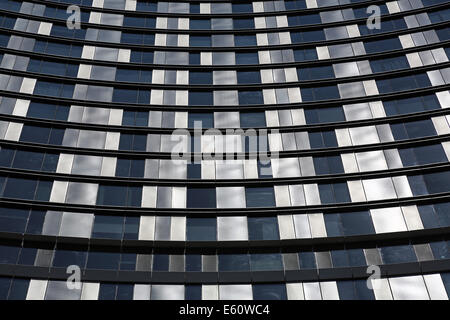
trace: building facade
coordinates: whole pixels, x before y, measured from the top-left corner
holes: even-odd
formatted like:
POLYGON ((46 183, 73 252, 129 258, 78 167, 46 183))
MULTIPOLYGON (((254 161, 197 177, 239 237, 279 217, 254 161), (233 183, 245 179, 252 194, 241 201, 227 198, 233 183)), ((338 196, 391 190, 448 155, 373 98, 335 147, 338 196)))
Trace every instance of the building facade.
POLYGON ((102 299, 185 300, 270 299, 308 300, 351 299, 448 299, 450 295, 450 94, 449 1, 442 0, 365 1, 361 0, 200 1, 86 0, 0 0, 0 299, 102 299))

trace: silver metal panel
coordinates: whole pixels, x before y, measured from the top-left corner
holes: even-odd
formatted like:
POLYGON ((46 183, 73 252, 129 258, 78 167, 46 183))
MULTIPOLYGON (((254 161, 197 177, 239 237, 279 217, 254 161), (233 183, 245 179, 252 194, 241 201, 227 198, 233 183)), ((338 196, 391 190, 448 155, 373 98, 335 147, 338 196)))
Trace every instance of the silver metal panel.
POLYGON ((68 189, 67 187, 66 203, 81 204, 91 205, 95 205, 96 201, 98 188, 98 184, 87 183, 69 182, 68 189))
POLYGON ((85 155, 74 155, 72 170, 72 174, 89 175, 96 175, 94 176, 100 175, 101 171, 102 161, 102 157, 97 156, 85 155))
POLYGON ((392 294, 395 300, 430 300, 423 277, 421 275, 419 276, 396 277, 388 279, 392 292, 392 294))
POLYGON ((171 208, 172 206, 172 187, 160 186, 158 186, 157 199, 157 208, 171 208))
POLYGON ((276 159, 272 159, 272 164, 273 176, 274 178, 295 177, 300 177, 301 175, 299 163, 298 158, 280 158, 276 159))
POLYGON ((49 281, 47 287, 45 298, 45 300, 79 300, 81 296, 81 288, 68 288, 67 281, 49 281))
POLYGON ((172 272, 184 272, 185 266, 184 255, 172 254, 169 257, 169 271, 172 272))
MULTIPOLYGON (((159 166, 159 179, 186 179, 187 175, 187 160, 171 160, 161 159, 159 166)), ((147 162, 149 165, 157 159, 146 159, 146 170, 147 168, 147 162)))
POLYGON ((322 213, 316 213, 312 214, 308 214, 308 217, 311 230, 311 234, 313 238, 318 238, 327 236, 323 215, 322 213))
POLYGON ((364 190, 363 185, 361 180, 349 180, 351 181, 347 181, 347 184, 352 202, 357 202, 366 201, 365 191, 364 190))
POLYGON ((388 169, 384 155, 383 151, 379 150, 375 150, 377 151, 372 151, 356 153, 355 155, 358 162, 359 168, 361 172, 368 171, 384 170, 388 169))
POLYGON ((78 142, 77 146, 80 148, 86 148, 103 149, 105 145, 106 137, 106 132, 96 131, 80 130, 79 135, 78 142))
POLYGON ((305 300, 321 300, 322 298, 320 288, 320 286, 318 282, 304 282, 303 285, 305 300))
POLYGON ((339 295, 336 281, 321 281, 320 284, 323 300, 339 300, 339 295))
POLYGON ((155 228, 155 240, 164 241, 169 241, 170 239, 171 223, 171 217, 163 216, 158 216, 156 217, 155 228))
POLYGON ((59 233, 60 236, 73 237, 89 238, 91 234, 91 231, 94 219, 94 214, 81 213, 69 212, 64 212, 62 218, 61 226, 59 233))
POLYGON ((401 209, 398 207, 391 207, 389 208, 371 209, 370 212, 376 233, 397 232, 403 231, 407 231, 406 225, 404 220, 401 209))
POLYGON ((139 240, 154 240, 155 230, 155 217, 153 216, 141 216, 140 218, 139 233, 139 240))
POLYGON ((150 295, 151 289, 150 291, 151 285, 140 284, 136 284, 134 285, 133 296, 133 300, 150 300, 150 295))
POLYGON ((292 206, 302 206, 306 205, 306 201, 304 192, 303 185, 299 184, 294 184, 296 185, 289 185, 289 191, 290 201, 292 206))
POLYGON ((286 239, 295 239, 295 233, 292 215, 278 215, 277 219, 278 219, 279 230, 280 234, 280 238, 281 240, 286 239))
POLYGON ((409 231, 414 230, 419 230, 424 228, 422 222, 418 209, 416 205, 412 205, 410 206, 405 206, 401 207, 407 228, 409 231))
POLYGON ((403 166, 399 153, 397 149, 385 149, 387 150, 383 150, 386 160, 389 169, 391 169, 402 168, 403 166))
POLYGON ((295 214, 297 215, 293 215, 295 230, 296 238, 300 239, 305 238, 311 238, 311 233, 308 216, 307 214, 295 214))
POLYGON ((353 143, 353 145, 362 145, 366 144, 379 143, 380 141, 375 126, 365 126, 363 127, 358 127, 350 128, 348 129, 353 143))
POLYGON ((397 197, 391 178, 380 178, 378 179, 370 179, 362 181, 367 199, 369 201, 388 199, 396 198, 397 197))
POLYGON ((289 206, 291 205, 289 193, 289 189, 288 185, 275 185, 274 188, 275 198, 277 207, 282 207, 289 206))
POLYGON ((82 284, 82 290, 80 300, 97 300, 98 298, 99 289, 100 285, 99 283, 87 282, 82 284))
POLYGON ((182 217, 174 216, 175 217, 171 217, 171 228, 170 232, 171 236, 171 241, 185 241, 186 229, 186 217, 182 217))
POLYGON ((151 290, 151 300, 184 300, 184 285, 159 285, 153 284, 151 290))
POLYGON ((303 284, 301 283, 286 283, 286 287, 287 295, 288 300, 304 300, 305 298, 303 292, 303 284))
POLYGON ((217 208, 246 208, 245 195, 245 187, 216 187, 217 204, 217 208))
POLYGON ((241 284, 239 285, 219 285, 219 296, 220 300, 253 300, 252 287, 250 284, 241 284))
POLYGON ((404 197, 411 197, 413 196, 408 180, 406 176, 394 176, 396 177, 392 177, 392 179, 397 195, 399 198, 404 197))
POLYGON ((425 274, 427 275, 423 275, 424 280, 431 300, 448 300, 448 296, 447 294, 440 274, 425 274))
POLYGON ((368 103, 356 103, 358 104, 343 105, 343 109, 345 114, 346 120, 351 121, 357 120, 372 119, 372 113, 370 107, 368 103))
POLYGON ((218 231, 218 241, 244 241, 248 240, 247 217, 217 217, 218 231))
POLYGON ((324 268, 330 268, 332 267, 331 256, 329 251, 322 251, 318 252, 315 252, 315 255, 317 266, 319 269, 324 268))
POLYGON ((44 300, 45 294, 47 287, 48 282, 47 280, 43 280, 31 279, 29 285, 26 297, 26 300, 44 300))
POLYGON ((226 112, 214 112, 214 124, 215 128, 239 128, 240 126, 240 121, 239 112, 234 112, 228 111, 226 112))
POLYGON ((62 218, 62 212, 52 211, 47 211, 44 222, 42 232, 43 235, 48 235, 55 236, 59 235, 59 231, 62 218))
POLYGON ((321 204, 318 187, 317 184, 305 184, 304 187, 305 196, 307 205, 317 205, 321 204))

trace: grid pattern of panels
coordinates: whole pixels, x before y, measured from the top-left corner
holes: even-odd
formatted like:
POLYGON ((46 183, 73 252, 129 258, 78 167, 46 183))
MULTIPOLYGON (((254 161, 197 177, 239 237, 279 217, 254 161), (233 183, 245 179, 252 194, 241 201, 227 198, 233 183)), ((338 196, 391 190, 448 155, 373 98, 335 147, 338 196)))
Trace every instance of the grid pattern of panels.
POLYGON ((291 300, 402 299, 448 300, 450 293, 450 31, 450 8, 446 0, 367 1, 363 0, 187 1, 127 0, 0 0, 0 299, 146 300, 271 299, 291 300), (82 285, 68 290, 65 270, 72 265, 82 269, 82 285), (380 266, 381 278, 373 290, 367 281, 369 267, 380 266))

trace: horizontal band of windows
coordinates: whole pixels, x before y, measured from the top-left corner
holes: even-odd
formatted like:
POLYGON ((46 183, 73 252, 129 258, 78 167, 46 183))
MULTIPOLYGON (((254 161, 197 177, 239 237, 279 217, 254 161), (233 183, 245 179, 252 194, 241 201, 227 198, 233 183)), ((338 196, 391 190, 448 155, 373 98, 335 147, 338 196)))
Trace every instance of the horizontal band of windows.
POLYGON ((218 277, 213 277, 201 283, 189 284, 193 279, 180 279, 176 282, 169 278, 160 277, 158 284, 150 284, 147 277, 126 280, 125 274, 108 282, 99 281, 94 274, 85 276, 79 288, 67 289, 67 280, 53 273, 50 280, 48 274, 44 275, 38 279, 30 279, 27 273, 21 274, 14 278, 9 275, 0 278, 0 299, 5 300, 123 300, 240 300, 388 300, 447 300, 450 293, 449 279, 450 275, 445 269, 433 269, 428 272, 436 273, 418 274, 423 270, 416 270, 414 274, 409 269, 406 275, 396 276, 397 272, 385 272, 389 277, 384 274, 380 280, 381 285, 374 290, 368 289, 367 274, 363 276, 364 271, 354 277, 347 275, 347 279, 338 276, 337 281, 322 274, 306 278, 304 273, 303 279, 281 279, 275 275, 271 283, 258 283, 264 282, 264 277, 249 277, 241 280, 229 281, 234 284, 222 284, 218 277))
POLYGON ((32 244, 18 245, 1 243, 0 248, 0 265, 20 265, 55 268, 66 268, 72 265, 77 265, 83 270, 111 270, 153 272, 219 272, 219 279, 221 272, 244 272, 314 270, 359 267, 367 267, 376 262, 378 266, 387 268, 391 265, 439 260, 450 260, 450 241, 444 241, 411 244, 407 242, 391 245, 385 244, 368 248, 342 248, 334 250, 321 251, 279 252, 261 252, 233 251, 204 254, 186 253, 179 253, 169 254, 161 250, 138 252, 134 250, 118 252, 90 247, 78 248, 60 246, 56 248, 49 246, 36 247, 32 244), (206 259, 212 262, 204 263, 206 259))
POLYGON ((62 151, 64 147, 84 149, 109 150, 118 154, 130 151, 153 158, 157 153, 157 157, 184 160, 190 160, 196 156, 205 161, 210 154, 215 159, 221 160, 226 155, 231 155, 227 159, 252 159, 276 156, 280 152, 284 152, 286 156, 319 154, 321 152, 340 152, 351 150, 355 147, 377 145, 375 149, 414 141, 419 142, 428 137, 446 137, 450 132, 447 116, 427 117, 421 117, 406 121, 401 119, 386 124, 363 126, 355 126, 322 131, 320 127, 316 130, 280 133, 276 131, 246 132, 242 129, 225 131, 226 135, 221 132, 206 132, 203 136, 196 134, 192 135, 187 131, 179 131, 168 134, 153 134, 125 133, 110 131, 87 130, 61 127, 61 125, 51 126, 39 126, 32 123, 21 123, 0 121, 1 134, 0 138, 17 142, 60 146, 62 151), (207 156, 201 157, 202 153, 207 156))
POLYGON ((387 174, 407 173, 417 169, 423 170, 441 163, 447 163, 449 157, 448 153, 449 143, 445 142, 441 144, 425 144, 407 148, 376 150, 367 152, 347 153, 329 156, 321 156, 297 158, 287 157, 264 161, 255 159, 249 160, 213 160, 201 161, 194 158, 192 163, 186 160, 154 159, 149 158, 141 159, 119 157, 115 158, 103 158, 99 156, 93 156, 77 154, 65 154, 36 152, 20 149, 11 149, 4 146, 0 152, 0 165, 2 173, 11 173, 16 172, 24 174, 38 172, 47 177, 72 178, 86 176, 95 176, 97 180, 137 182, 143 179, 149 183, 156 183, 161 180, 171 183, 180 180, 219 180, 223 183, 251 182, 260 179, 271 179, 278 182, 296 182, 312 180, 325 181, 329 179, 336 180, 343 180, 354 177, 366 177, 373 175, 380 177, 387 174))
POLYGON ((348 81, 361 80, 382 79, 389 77, 408 74, 413 71, 417 73, 438 68, 444 68, 450 63, 442 47, 434 51, 440 53, 442 60, 425 65, 410 67, 407 57, 401 56, 394 58, 371 60, 363 60, 352 62, 322 65, 317 67, 295 67, 271 69, 259 69, 250 71, 230 70, 197 71, 191 70, 147 69, 138 69, 118 68, 87 64, 71 64, 42 60, 30 59, 26 57, 7 54, 3 56, 2 71, 5 74, 25 76, 33 76, 42 79, 69 81, 76 78, 76 83, 83 84, 116 85, 126 88, 130 86, 161 89, 217 89, 254 88, 258 87, 267 88, 279 88, 287 85, 298 84, 306 86, 317 84, 344 83, 348 81), (358 66, 367 70, 360 72, 358 66))
MULTIPOLYGON (((294 209, 297 214, 306 213, 330 214, 338 212, 361 210, 369 210, 369 208, 378 208, 402 205, 406 206, 424 204, 424 205, 438 201, 445 201, 449 199, 450 193, 437 193, 439 194, 419 195, 414 197, 391 200, 384 200, 356 203, 344 203, 329 205, 313 206, 301 207, 253 208, 226 210, 228 209, 220 209, 220 216, 235 216, 238 214, 244 216, 256 215, 262 217, 269 217, 275 214, 292 214, 294 209)), ((92 213, 104 215, 116 214, 120 216, 123 214, 123 207, 101 206, 94 206, 45 202, 36 200, 14 199, 7 199, 1 198, 0 205, 12 207, 28 208, 32 207, 41 210, 48 209, 54 211, 73 211, 81 213, 92 213)), ((187 217, 208 218, 218 215, 218 209, 185 209, 149 208, 127 207, 127 214, 130 216, 149 216, 153 215, 166 216, 171 215, 177 217, 187 217)))
POLYGON ((416 243, 442 240, 443 236, 448 238, 450 223, 448 211, 449 202, 434 202, 427 204, 376 208, 359 211, 337 211, 341 213, 311 214, 294 214, 262 217, 258 216, 181 217, 173 216, 133 216, 109 215, 64 211, 16 208, 3 207, 0 211, 1 227, 1 236, 6 242, 19 244, 24 241, 28 244, 45 243, 45 246, 54 247, 55 242, 60 246, 68 248, 86 247, 89 243, 91 247, 100 250, 107 248, 116 252, 135 250, 147 252, 151 248, 163 248, 158 252, 178 254, 186 249, 188 253, 204 254, 211 251, 232 252, 250 250, 254 252, 279 252, 279 247, 283 248, 282 252, 303 251, 319 250, 341 249, 345 246, 349 248, 373 247, 377 244, 388 245, 407 242, 416 243))
POLYGON ((228 209, 292 207, 312 207, 365 202, 370 201, 384 201, 394 199, 409 199, 413 197, 434 194, 442 195, 450 191, 449 186, 444 182, 448 177, 450 171, 441 170, 432 173, 427 170, 422 174, 413 174, 380 178, 374 178, 332 183, 277 185, 260 183, 256 186, 210 187, 173 187, 164 185, 156 186, 115 185, 88 183, 68 181, 35 180, 12 176, 2 177, 1 181, 3 186, 2 196, 6 199, 17 199, 41 201, 46 201, 79 205, 115 207, 132 207, 167 209, 181 208, 196 209, 228 209))
MULTIPOLYGON (((343 17, 341 11, 336 11, 341 15, 340 19, 334 16, 328 18, 329 12, 324 12, 320 14, 294 15, 288 12, 283 12, 284 16, 277 16, 285 19, 277 26, 276 15, 266 16, 266 20, 261 26, 260 19, 264 19, 264 16, 251 16, 246 19, 233 17, 229 18, 222 17, 210 20, 204 17, 200 18, 184 18, 182 27, 180 28, 176 17, 170 17, 166 18, 161 16, 141 18, 137 16, 123 15, 116 15, 98 11, 87 12, 81 10, 81 22, 83 26, 90 27, 102 27, 101 19, 102 15, 108 19, 106 23, 110 29, 128 31, 134 31, 151 30, 153 31, 164 30, 169 33, 174 31, 185 32, 189 32, 192 34, 206 32, 211 29, 218 34, 224 32, 232 30, 238 33, 250 30, 255 30, 255 24, 258 23, 257 30, 262 31, 290 30, 295 29, 301 30, 314 28, 318 26, 336 26, 351 23, 365 22, 370 15, 366 11, 365 7, 358 11, 356 17, 350 8, 351 13, 347 12, 348 18, 343 17), (161 18, 166 19, 165 28, 159 25, 161 18), (98 22, 94 22, 96 18, 93 16, 98 16, 98 22), (271 18, 274 20, 272 24, 271 18)), ((382 3, 380 17, 383 25, 390 19, 394 20, 407 15, 418 14, 425 12, 425 14, 436 14, 441 7, 445 7, 445 5, 438 5, 432 8, 426 7, 400 12, 389 14, 387 7, 382 3)), ((13 15, 19 18, 30 18, 60 24, 62 20, 65 22, 70 15, 63 12, 57 17, 48 16, 48 12, 44 12, 40 14, 20 13, 17 11, 9 11, 0 10, 0 12, 10 15, 13 12, 13 15)))
MULTIPOLYGON (((119 49, 100 47, 94 47, 94 57, 87 61, 107 66, 113 65, 122 66, 135 66, 142 67, 146 65, 150 66, 155 65, 181 69, 196 69, 200 68, 213 69, 219 67, 223 69, 244 68, 250 70, 257 68, 280 66, 298 66, 314 64, 319 65, 329 63, 328 59, 338 62, 344 62, 364 58, 390 57, 394 55, 411 53, 419 49, 433 49, 439 47, 445 47, 449 40, 444 40, 440 42, 424 44, 400 49, 402 47, 395 48, 391 46, 388 51, 379 51, 381 43, 361 55, 347 54, 334 54, 332 49, 343 45, 332 46, 328 48, 331 58, 321 57, 319 60, 317 51, 323 50, 315 47, 300 49, 293 49, 260 51, 242 53, 236 52, 234 65, 225 64, 217 65, 214 60, 209 65, 201 64, 201 53, 191 52, 168 52, 155 50, 155 54, 174 55, 182 55, 187 57, 164 57, 164 61, 154 56, 154 51, 130 51, 130 57, 123 61, 116 61, 119 53, 119 49), (265 51, 269 56, 267 61, 259 62, 259 55, 263 55, 265 51), (101 55, 95 53, 101 50, 106 51, 101 55)), ((53 41, 44 41, 31 38, 23 38, 23 41, 32 41, 31 46, 23 47, 19 51, 17 45, 12 45, 7 48, 9 35, 0 34, 0 52, 39 57, 51 58, 57 61, 87 62, 82 57, 82 46, 70 45, 53 41), (31 51, 37 45, 36 52, 31 51)), ((375 41, 375 43, 389 41, 390 39, 375 41)), ((354 45, 363 42, 355 42, 354 45)), ((343 44, 348 46, 352 44, 343 44)), ((12 36, 18 38, 23 37, 12 36)))
POLYGON ((0 96, 0 120, 7 121, 17 121, 32 125, 41 125, 58 128, 80 128, 104 131, 116 131, 120 128, 120 132, 127 133, 137 133, 172 134, 174 129, 182 129, 185 134, 193 135, 200 134, 239 134, 238 128, 242 130, 242 135, 264 135, 272 133, 286 133, 304 130, 309 132, 322 131, 324 122, 329 129, 345 127, 350 128, 365 125, 380 125, 386 123, 392 123, 405 122, 430 118, 446 114, 448 91, 441 91, 434 94, 418 95, 411 98, 395 99, 380 101, 372 101, 367 103, 347 104, 335 107, 303 108, 257 111, 186 112, 150 110, 114 109, 95 107, 72 106, 68 104, 33 101, 0 96), (255 130, 253 134, 246 130, 255 130))
MULTIPOLYGON (((440 40, 447 40, 447 36, 444 28, 440 32, 440 28, 446 26, 446 22, 441 22, 437 23, 413 28, 387 32, 379 34, 367 35, 350 38, 331 39, 319 42, 316 37, 311 38, 312 42, 307 42, 299 41, 302 39, 294 39, 297 41, 289 41, 289 44, 275 43, 271 46, 269 44, 262 46, 254 46, 236 47, 232 46, 224 47, 197 46, 191 45, 190 50, 197 49, 197 50, 220 51, 229 51, 227 50, 242 51, 253 50, 263 48, 275 48, 279 49, 308 47, 314 44, 329 45, 346 43, 349 40, 381 40, 384 38, 395 35, 400 36, 406 34, 413 33, 416 31, 420 32, 429 31, 435 33, 434 29, 436 28, 439 32, 440 36, 436 35, 432 37, 436 39, 443 38, 440 40)), ((85 45, 91 45, 106 44, 111 47, 118 48, 127 48, 131 49, 136 48, 141 48, 144 44, 146 48, 153 49, 170 48, 175 51, 181 51, 186 50, 186 47, 166 46, 153 46, 153 37, 149 39, 150 43, 145 43, 135 44, 135 39, 130 43, 125 44, 118 41, 114 42, 101 42, 90 40, 84 40, 85 36, 77 38, 73 37, 73 38, 62 37, 55 35, 49 35, 51 36, 9 29, 1 28, 0 30, 8 30, 8 33, 20 36, 28 36, 33 35, 34 38, 43 39, 55 38, 61 41, 69 41, 72 43, 82 43, 85 45)), ((62 30, 67 30, 66 26, 61 26, 62 30)))
MULTIPOLYGON (((379 3, 383 5, 384 1, 370 1, 362 0, 339 4, 337 2, 334 4, 325 3, 321 5, 311 7, 307 7, 305 1, 285 1, 284 4, 277 4, 275 8, 273 1, 268 1, 266 5, 261 4, 262 8, 256 5, 256 12, 251 2, 243 2, 229 4, 210 2, 212 3, 205 3, 209 9, 207 13, 205 8, 200 9, 200 4, 197 2, 190 2, 178 3, 179 11, 173 11, 169 6, 173 3, 161 2, 159 11, 157 1, 153 2, 149 2, 139 1, 139 5, 126 8, 124 3, 118 4, 103 4, 103 6, 92 6, 92 2, 81 3, 78 0, 77 3, 69 2, 64 3, 57 1, 39 1, 33 1, 37 5, 41 4, 49 5, 64 12, 68 4, 75 4, 81 9, 88 11, 93 10, 100 10, 107 13, 115 13, 139 16, 170 16, 179 15, 185 17, 189 16, 196 17, 208 17, 213 16, 224 17, 239 16, 237 17, 258 16, 269 14, 296 13, 304 13, 319 12, 325 10, 346 8, 365 8, 370 4, 375 4, 379 3), (217 10, 214 6, 219 7, 224 5, 227 6, 226 11, 221 8, 217 10)), ((401 10, 406 11, 418 10, 424 7, 428 8, 440 5, 444 1, 440 0, 431 0, 421 4, 424 6, 404 7, 401 10)), ((20 3, 9 1, 9 7, 6 3, 2 9, 7 10, 20 11, 20 3)))
POLYGON ((432 70, 422 73, 413 73, 415 70, 395 71, 396 77, 385 75, 379 78, 375 75, 368 80, 339 83, 330 83, 326 86, 315 86, 289 87, 285 85, 257 90, 252 87, 247 87, 240 90, 214 90, 210 91, 190 90, 185 90, 137 89, 129 89, 121 87, 113 87, 82 84, 88 80, 73 80, 67 79, 62 83, 52 77, 51 81, 17 76, 6 74, 1 75, 1 94, 9 92, 23 93, 27 95, 56 97, 63 101, 70 99, 83 100, 87 102, 98 102, 161 105, 176 106, 196 106, 201 107, 216 106, 224 108, 232 108, 236 106, 252 108, 258 105, 270 106, 276 104, 284 106, 320 103, 322 101, 346 103, 346 99, 351 103, 358 99, 370 98, 387 99, 401 92, 406 93, 432 87, 437 91, 448 88, 448 84, 450 84, 449 73, 450 68, 432 70))

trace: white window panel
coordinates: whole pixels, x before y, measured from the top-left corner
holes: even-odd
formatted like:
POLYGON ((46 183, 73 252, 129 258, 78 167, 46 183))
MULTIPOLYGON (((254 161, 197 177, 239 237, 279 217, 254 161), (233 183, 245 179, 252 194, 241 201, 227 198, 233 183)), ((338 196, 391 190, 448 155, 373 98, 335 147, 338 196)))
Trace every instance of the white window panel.
POLYGON ((99 283, 87 282, 85 283, 83 283, 81 295, 80 300, 97 300, 98 298, 99 289, 100 285, 99 283))
POLYGON ((413 205, 409 206, 405 206, 401 207, 405 221, 408 231, 415 230, 419 230, 424 228, 422 222, 419 211, 418 212, 417 206, 413 205))
POLYGON ((140 218, 139 231, 139 240, 154 240, 155 224, 155 217, 153 216, 141 216, 140 218))
POLYGON ((91 231, 94 219, 94 215, 85 213, 64 212, 62 218, 60 230, 59 235, 64 237, 68 237, 89 238, 91 234, 91 231))
POLYGON ((320 284, 323 300, 339 300, 339 295, 336 281, 321 281, 320 284))
POLYGON ((392 199, 397 197, 391 178, 381 178, 377 179, 362 180, 366 196, 368 201, 382 200, 387 199, 392 199))
POLYGON ((312 237, 311 232, 311 228, 310 230, 308 215, 306 214, 299 214, 297 215, 293 215, 295 230, 296 238, 300 239, 303 238, 310 238, 312 237))
POLYGON ((247 217, 217 217, 218 237, 218 241, 244 241, 248 240, 247 217))
POLYGON ((308 217, 311 230, 311 234, 313 238, 327 237, 327 234, 324 219, 322 213, 315 213, 313 214, 308 214, 308 217))
POLYGON ((378 143, 380 142, 377 132, 377 131, 375 126, 365 126, 363 127, 359 127, 349 128, 349 132, 353 143, 353 145, 360 145, 378 143))
POLYGON ((216 187, 217 204, 217 208, 246 208, 245 195, 245 191, 244 187, 216 187))
POLYGON ((359 172, 358 164, 354 153, 345 153, 340 155, 343 165, 345 174, 346 173, 350 173, 359 172))
POLYGON ((430 296, 431 300, 448 300, 448 296, 445 288, 440 274, 425 274, 427 275, 423 275, 428 292, 430 296))
POLYGON ((293 206, 302 206, 306 205, 306 201, 303 186, 304 185, 298 184, 294 185, 289 185, 289 192, 291 204, 293 206))
POLYGON ((421 275, 417 276, 413 276, 401 277, 390 278, 389 282, 392 292, 392 294, 395 300, 429 300, 429 296, 427 291, 423 277, 421 275))
POLYGON ((219 288, 219 296, 220 300, 253 300, 252 287, 249 283, 248 285, 244 284, 238 285, 239 284, 235 284, 231 285, 220 285, 219 288))
POLYGON ((98 184, 87 183, 69 182, 68 189, 67 187, 66 203, 82 204, 91 205, 95 205, 96 201, 98 188, 98 184))
POLYGON ((184 285, 157 285, 153 284, 151 288, 151 300, 184 300, 184 289, 185 291, 184 285))
POLYGON ((337 79, 338 78, 345 77, 358 76, 360 73, 356 62, 349 62, 345 63, 333 64, 333 68, 337 79))
POLYGON ((366 201, 366 198, 363 186, 361 180, 349 180, 351 181, 347 181, 347 184, 352 202, 359 202, 366 201))
POLYGON ((274 188, 276 204, 277 207, 280 207, 291 206, 289 191, 289 187, 286 185, 275 185, 274 188))
POLYGON ((303 285, 305 300, 321 300, 322 298, 320 288, 320 286, 318 282, 304 282, 303 285))
POLYGON ((298 158, 280 158, 276 159, 272 159, 272 163, 273 177, 276 178, 295 177, 299 177, 301 176, 299 163, 298 158))
POLYGON ((367 171, 386 170, 388 169, 384 155, 383 151, 379 150, 375 151, 373 151, 356 153, 356 158, 358 162, 359 168, 361 172, 367 171))
POLYGON ((279 227, 280 239, 295 239, 295 233, 292 215, 278 215, 277 219, 279 227))
POLYGON ((398 207, 390 207, 392 208, 371 209, 370 211, 376 233, 397 232, 403 231, 407 231, 406 225, 403 217, 401 209, 398 207))
POLYGON ((243 164, 242 160, 217 160, 216 163, 216 179, 243 179, 244 177, 244 171, 243 164))

